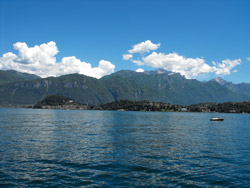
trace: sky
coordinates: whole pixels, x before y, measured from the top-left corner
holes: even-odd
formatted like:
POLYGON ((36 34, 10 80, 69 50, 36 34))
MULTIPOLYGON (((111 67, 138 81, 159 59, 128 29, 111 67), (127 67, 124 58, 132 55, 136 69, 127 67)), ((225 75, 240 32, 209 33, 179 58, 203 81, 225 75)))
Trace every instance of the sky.
POLYGON ((0 0, 0 70, 12 69, 22 72, 36 74, 42 77, 58 76, 66 74, 77 73, 99 78, 120 70, 132 70, 136 71, 153 70, 160 68, 179 73, 189 79, 207 80, 217 77, 221 77, 228 81, 236 83, 246 82, 250 83, 250 0, 133 0, 29 0, 0 0))

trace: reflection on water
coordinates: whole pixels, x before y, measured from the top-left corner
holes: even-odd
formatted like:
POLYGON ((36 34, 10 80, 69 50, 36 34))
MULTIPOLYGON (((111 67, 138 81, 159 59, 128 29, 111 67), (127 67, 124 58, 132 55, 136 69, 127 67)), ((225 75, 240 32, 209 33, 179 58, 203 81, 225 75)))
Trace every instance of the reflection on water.
POLYGON ((225 118, 225 122, 209 122, 210 118, 217 114, 201 113, 174 113, 152 112, 124 112, 102 111, 77 111, 55 110, 9 109, 0 109, 0 186, 36 186, 49 187, 53 186, 66 187, 78 186, 95 187, 132 187, 136 186, 147 187, 200 186, 204 187, 215 186, 219 187, 232 186, 247 187, 250 182, 249 177, 250 148, 249 143, 250 139, 249 114, 219 114, 225 118))

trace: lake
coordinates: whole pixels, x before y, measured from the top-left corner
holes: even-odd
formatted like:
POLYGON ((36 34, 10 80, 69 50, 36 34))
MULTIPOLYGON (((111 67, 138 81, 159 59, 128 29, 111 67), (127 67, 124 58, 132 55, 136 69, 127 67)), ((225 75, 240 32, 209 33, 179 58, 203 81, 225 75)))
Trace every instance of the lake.
POLYGON ((250 187, 250 114, 188 113, 162 112, 129 112, 107 111, 40 110, 32 109, 1 109, 0 110, 0 186, 9 187, 113 187, 228 187, 250 187), (225 117, 224 122, 212 122, 208 120, 212 117, 225 117))

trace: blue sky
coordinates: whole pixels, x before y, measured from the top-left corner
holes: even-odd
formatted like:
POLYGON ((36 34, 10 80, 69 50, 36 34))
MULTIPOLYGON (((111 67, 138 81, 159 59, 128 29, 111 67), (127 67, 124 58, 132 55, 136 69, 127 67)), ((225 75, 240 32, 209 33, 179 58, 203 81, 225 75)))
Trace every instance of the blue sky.
POLYGON ((248 73, 250 69, 250 61, 246 61, 250 56, 250 1, 246 0, 173 0, 128 0, 124 1, 110 0, 78 0, 40 0, 0 0, 0 58, 0 69, 16 68, 31 73, 36 73, 45 77, 49 69, 44 67, 52 66, 54 57, 56 57, 56 63, 64 62, 64 66, 55 68, 59 70, 55 74, 71 73, 75 70, 82 69, 80 73, 91 72, 90 76, 97 75, 101 76, 112 72, 124 69, 135 70, 139 69, 150 70, 158 68, 171 68, 182 73, 180 68, 191 62, 195 67, 197 63, 208 65, 210 67, 198 66, 192 69, 192 73, 183 75, 202 80, 207 80, 214 77, 221 76, 227 80, 237 83, 242 82, 250 82, 250 77, 248 73), (49 57, 36 51, 40 59, 35 59, 41 63, 47 60, 51 60, 51 64, 45 64, 38 69, 45 71, 40 73, 34 66, 27 66, 34 58, 27 55, 33 52, 21 54, 20 52, 25 46, 18 43, 14 49, 13 45, 19 42, 26 43, 28 48, 43 44, 47 44, 51 41, 55 42, 49 46, 55 51, 49 57), (122 54, 129 54, 128 50, 132 50, 134 45, 139 44, 148 40, 153 44, 161 44, 157 49, 146 52, 132 53, 134 59, 143 62, 140 66, 131 60, 123 60, 122 54), (234 67, 228 68, 230 73, 218 68, 219 64, 234 67), (207 68, 207 72, 195 76, 195 70, 207 68), (179 63, 171 60, 182 59, 183 61, 177 69, 175 65, 179 63), (12 52, 11 57, 3 59, 3 55, 12 52), (14 65, 12 61, 19 62, 20 66, 14 65), (62 62, 62 58, 75 56, 75 58, 66 58, 62 62), (86 63, 91 63, 91 70, 89 67, 86 63), (69 71, 71 65, 76 67, 69 71), (170 60, 172 64, 166 65, 170 60), (216 69, 212 63, 216 63, 216 69), (78 65, 83 62, 84 66, 78 65), (155 52, 154 57, 150 55, 155 52), (226 58, 229 64, 225 63, 226 58))

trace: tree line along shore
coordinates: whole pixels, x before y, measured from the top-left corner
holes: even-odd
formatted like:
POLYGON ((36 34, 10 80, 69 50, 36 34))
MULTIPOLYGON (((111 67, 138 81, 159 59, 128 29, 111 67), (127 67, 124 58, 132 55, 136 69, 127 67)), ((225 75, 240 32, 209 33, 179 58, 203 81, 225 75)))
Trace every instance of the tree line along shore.
POLYGON ((139 101, 123 100, 116 101, 99 105, 95 105, 83 104, 79 103, 72 99, 68 97, 62 96, 52 95, 39 102, 33 106, 29 106, 32 108, 39 109, 58 109, 81 110, 105 110, 128 111, 150 111, 173 112, 209 112, 232 113, 250 113, 250 101, 246 102, 236 102, 214 103, 203 103, 186 106, 177 105, 160 102, 139 101))

